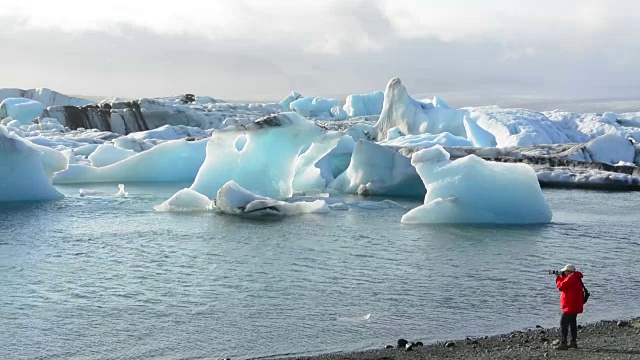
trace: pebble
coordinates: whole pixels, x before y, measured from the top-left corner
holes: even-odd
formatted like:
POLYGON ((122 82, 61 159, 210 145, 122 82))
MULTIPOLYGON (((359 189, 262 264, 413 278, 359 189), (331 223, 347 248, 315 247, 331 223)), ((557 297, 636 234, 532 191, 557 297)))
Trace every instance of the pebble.
POLYGON ((625 321, 618 321, 617 324, 618 327, 627 327, 631 324, 629 322, 625 321))
POLYGON ((384 348, 388 349, 392 349, 395 347, 392 345, 388 345, 384 348))
POLYGON ((455 346, 455 343, 451 342, 446 342, 444 345, 445 348, 451 348, 455 346))

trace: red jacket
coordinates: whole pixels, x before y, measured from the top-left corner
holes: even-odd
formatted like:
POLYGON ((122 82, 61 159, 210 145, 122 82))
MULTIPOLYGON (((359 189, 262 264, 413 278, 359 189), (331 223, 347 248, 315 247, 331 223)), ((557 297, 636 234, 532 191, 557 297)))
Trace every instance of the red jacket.
POLYGON ((583 274, 579 272, 574 272, 567 276, 556 277, 556 284, 560 292, 561 290, 560 302, 563 314, 577 315, 583 312, 583 304, 584 294, 581 279, 583 278, 583 274))

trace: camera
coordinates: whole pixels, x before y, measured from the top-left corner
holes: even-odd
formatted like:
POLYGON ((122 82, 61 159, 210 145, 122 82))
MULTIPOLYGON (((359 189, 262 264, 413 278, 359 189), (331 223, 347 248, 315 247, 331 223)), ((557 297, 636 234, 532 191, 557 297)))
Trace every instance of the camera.
POLYGON ((564 274, 564 272, 563 271, 553 270, 549 270, 549 274, 558 275, 563 276, 564 274))

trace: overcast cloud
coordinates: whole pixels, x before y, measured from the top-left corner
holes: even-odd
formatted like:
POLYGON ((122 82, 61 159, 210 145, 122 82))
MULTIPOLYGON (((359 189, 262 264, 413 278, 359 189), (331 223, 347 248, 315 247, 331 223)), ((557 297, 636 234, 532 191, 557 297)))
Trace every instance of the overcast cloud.
POLYGON ((114 0, 100 5, 86 0, 33 1, 4 4, 0 13, 2 53, 0 57, 3 73, 0 87, 48 87, 65 93, 91 95, 136 97, 159 96, 188 92, 228 99, 249 100, 278 100, 294 89, 308 95, 337 96, 383 89, 390 77, 399 75, 412 93, 428 96, 435 94, 465 94, 470 97, 510 95, 542 97, 590 98, 637 97, 640 93, 640 74, 638 63, 640 56, 640 4, 632 0, 541 0, 429 1, 425 0, 335 1, 236 0, 198 1, 132 1, 114 0))

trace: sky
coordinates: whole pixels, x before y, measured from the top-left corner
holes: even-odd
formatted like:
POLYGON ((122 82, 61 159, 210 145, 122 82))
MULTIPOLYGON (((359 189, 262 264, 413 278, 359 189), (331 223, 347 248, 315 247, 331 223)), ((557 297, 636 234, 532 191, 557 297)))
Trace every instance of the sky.
POLYGON ((3 70, 0 86, 24 88, 47 87, 64 93, 98 96, 147 97, 191 93, 232 100, 279 100, 294 90, 306 96, 344 97, 349 94, 383 90, 389 79, 398 75, 412 94, 476 98, 503 96, 530 98, 618 98, 640 97, 640 37, 640 2, 633 0, 450 0, 446 1, 416 0, 247 0, 171 1, 113 0, 102 2, 86 0, 44 0, 14 1, 0 0, 1 45, 0 66, 3 70))

